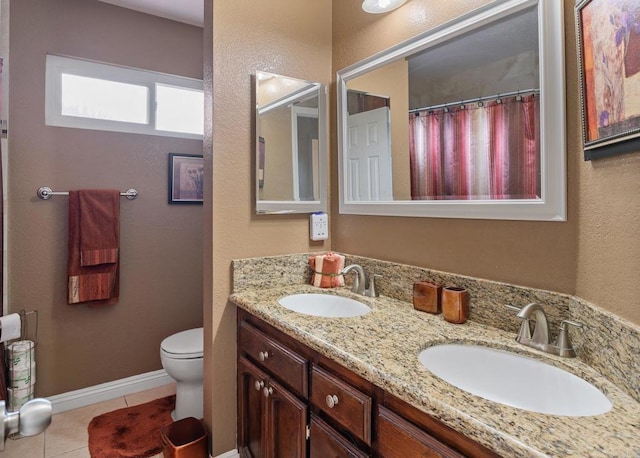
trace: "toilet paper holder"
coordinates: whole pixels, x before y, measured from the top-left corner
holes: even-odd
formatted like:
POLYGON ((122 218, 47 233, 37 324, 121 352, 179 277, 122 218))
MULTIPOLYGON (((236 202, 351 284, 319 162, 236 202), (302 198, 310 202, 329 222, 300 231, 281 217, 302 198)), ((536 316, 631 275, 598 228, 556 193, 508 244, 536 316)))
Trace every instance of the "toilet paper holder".
MULTIPOLYGON (((27 311, 23 309, 16 314, 20 316, 20 335, 16 338, 5 341, 5 360, 8 373, 7 398, 6 402, 8 410, 17 411, 27 401, 31 400, 34 396, 36 381, 35 353, 38 342, 38 310, 27 311)), ((2 332, 0 323, 0 333, 2 332)))
MULTIPOLYGON (((35 320, 35 331, 33 341, 37 343, 38 329, 38 310, 27 311, 23 309, 17 312, 20 316, 20 327, 21 325, 20 335, 19 339, 24 339, 28 338, 29 330, 28 325, 29 321, 28 317, 33 315, 35 320)), ((0 322, 0 340, 2 337, 2 326, 0 322)))
POLYGON ((22 310, 18 313, 20 317, 20 337, 6 342, 5 357, 9 371, 10 387, 6 390, 10 396, 9 405, 14 411, 7 411, 7 405, 4 400, 0 400, 0 451, 4 450, 5 440, 9 437, 33 436, 42 432, 51 424, 52 410, 51 402, 46 399, 40 398, 25 400, 33 396, 35 389, 35 349, 37 345, 38 331, 38 310, 28 311, 22 310), (14 383, 11 374, 20 370, 27 371, 25 379, 20 378, 21 383, 24 379, 25 387, 14 383), (12 351, 12 344, 26 343, 26 354, 22 355, 20 351, 12 351), (24 389, 28 390, 28 396, 20 398, 19 402, 14 401, 12 393, 16 394, 16 400, 19 396, 17 392, 24 389), (32 335, 29 331, 29 321, 35 320, 35 331, 32 335), (20 355, 25 356, 20 363, 26 367, 15 366, 20 355))

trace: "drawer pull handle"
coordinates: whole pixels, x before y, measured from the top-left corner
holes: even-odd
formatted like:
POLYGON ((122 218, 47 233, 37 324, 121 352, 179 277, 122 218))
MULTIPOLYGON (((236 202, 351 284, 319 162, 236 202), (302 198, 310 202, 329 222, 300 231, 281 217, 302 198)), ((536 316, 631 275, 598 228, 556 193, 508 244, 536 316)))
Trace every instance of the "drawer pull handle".
POLYGON ((273 388, 271 387, 264 387, 263 390, 264 397, 267 398, 271 395, 273 394, 273 388))
POLYGON ((264 387, 264 381, 258 381, 256 380, 254 385, 256 390, 259 391, 264 387))
POLYGON ((260 351, 258 357, 260 361, 264 361, 268 359, 269 356, 268 351, 260 351))
POLYGON ((338 397, 335 395, 327 395, 326 398, 326 402, 327 406, 331 409, 335 407, 334 406, 338 405, 339 401, 338 397))

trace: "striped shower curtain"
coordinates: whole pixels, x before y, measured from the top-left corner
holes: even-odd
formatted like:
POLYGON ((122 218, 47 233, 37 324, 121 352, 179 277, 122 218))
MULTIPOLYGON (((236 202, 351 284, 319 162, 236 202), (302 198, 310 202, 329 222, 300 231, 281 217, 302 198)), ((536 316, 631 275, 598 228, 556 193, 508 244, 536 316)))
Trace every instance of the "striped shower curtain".
POLYGON ((535 199, 540 197, 539 108, 539 101, 536 95, 505 98, 486 103, 462 106, 447 110, 441 109, 410 114, 409 125, 411 195, 413 200, 522 199, 535 199))

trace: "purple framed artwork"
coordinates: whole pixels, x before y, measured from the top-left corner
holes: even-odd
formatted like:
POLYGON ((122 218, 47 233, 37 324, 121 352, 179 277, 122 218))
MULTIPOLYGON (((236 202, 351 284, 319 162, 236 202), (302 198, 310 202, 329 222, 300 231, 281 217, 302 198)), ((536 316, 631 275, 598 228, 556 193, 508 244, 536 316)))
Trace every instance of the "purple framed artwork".
POLYGON ((204 164, 202 155, 194 155, 171 153, 169 155, 168 179, 169 187, 169 204, 203 204, 203 186, 204 164))
POLYGON ((640 150, 640 0, 578 0, 576 7, 576 21, 577 27, 583 133, 583 142, 585 161, 613 155, 640 150))

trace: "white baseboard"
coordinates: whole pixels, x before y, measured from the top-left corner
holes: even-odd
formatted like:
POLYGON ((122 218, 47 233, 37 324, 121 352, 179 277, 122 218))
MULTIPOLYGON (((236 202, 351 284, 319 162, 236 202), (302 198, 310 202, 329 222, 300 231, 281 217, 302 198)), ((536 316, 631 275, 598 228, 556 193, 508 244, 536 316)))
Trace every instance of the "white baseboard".
POLYGON ((155 371, 146 373, 69 392, 56 395, 46 398, 52 403, 53 413, 55 414, 101 402, 172 383, 175 381, 162 369, 155 371))

